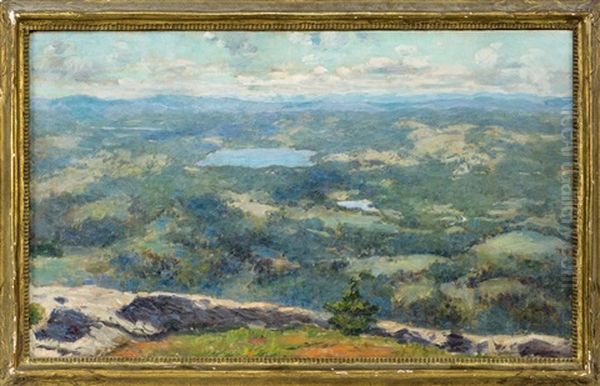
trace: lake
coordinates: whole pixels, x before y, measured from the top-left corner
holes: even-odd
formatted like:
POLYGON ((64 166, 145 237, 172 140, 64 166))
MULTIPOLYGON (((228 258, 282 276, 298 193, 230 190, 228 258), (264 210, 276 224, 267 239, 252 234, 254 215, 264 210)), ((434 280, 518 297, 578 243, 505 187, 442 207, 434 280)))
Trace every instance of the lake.
POLYGON ((298 150, 290 148, 248 148, 244 149, 222 149, 209 154, 205 159, 195 164, 200 167, 217 166, 235 166, 253 168, 264 168, 272 166, 297 167, 308 167, 313 165, 311 158, 317 153, 310 150, 298 150))
POLYGON ((369 200, 364 199, 362 200, 342 201, 338 201, 337 204, 339 206, 348 209, 357 209, 366 212, 379 212, 377 208, 374 207, 373 203, 369 200))

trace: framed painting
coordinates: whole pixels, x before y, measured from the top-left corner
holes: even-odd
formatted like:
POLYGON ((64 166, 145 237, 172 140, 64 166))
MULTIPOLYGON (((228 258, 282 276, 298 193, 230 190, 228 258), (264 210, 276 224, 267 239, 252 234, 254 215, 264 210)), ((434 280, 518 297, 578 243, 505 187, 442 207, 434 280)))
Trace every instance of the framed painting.
POLYGON ((0 379, 7 384, 431 384, 577 384, 598 382, 598 169, 598 6, 594 1, 516 1, 508 3, 458 1, 263 1, 83 1, 8 1, 1 2, 1 170, 0 379))

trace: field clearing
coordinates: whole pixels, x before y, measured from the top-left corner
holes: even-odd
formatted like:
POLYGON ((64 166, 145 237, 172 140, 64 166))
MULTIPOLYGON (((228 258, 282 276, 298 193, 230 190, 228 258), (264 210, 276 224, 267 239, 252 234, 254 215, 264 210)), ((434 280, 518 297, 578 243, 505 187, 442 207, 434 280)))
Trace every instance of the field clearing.
POLYGON ((522 259, 539 260, 551 255, 558 254, 567 247, 566 243, 558 238, 531 231, 514 231, 494 237, 472 248, 477 257, 476 261, 479 266, 483 266, 487 264, 497 265, 506 264, 511 257, 522 259))
POLYGON ((401 256, 376 256, 364 259, 352 260, 347 270, 348 273, 370 272, 372 275, 377 276, 383 274, 390 275, 401 270, 407 272, 420 272, 427 269, 432 264, 436 262, 448 260, 442 256, 432 255, 403 255, 401 256))
POLYGON ((293 207, 286 210, 290 218, 297 220, 304 220, 314 218, 321 220, 326 227, 334 229, 341 225, 367 229, 388 234, 398 233, 399 228, 394 225, 384 222, 380 216, 363 214, 356 210, 335 210, 322 207, 314 207, 307 210, 293 207))

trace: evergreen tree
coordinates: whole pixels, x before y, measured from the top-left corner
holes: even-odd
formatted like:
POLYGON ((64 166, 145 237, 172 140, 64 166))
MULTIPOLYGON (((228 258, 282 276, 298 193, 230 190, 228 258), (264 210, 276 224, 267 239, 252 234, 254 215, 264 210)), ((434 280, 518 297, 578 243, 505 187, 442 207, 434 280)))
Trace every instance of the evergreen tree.
POLYGON ((345 335, 358 335, 366 331, 372 323, 376 321, 375 315, 380 309, 361 297, 358 286, 360 281, 354 277, 350 279, 348 287, 344 293, 342 299, 336 302, 328 303, 324 306, 325 310, 334 314, 328 321, 334 328, 339 330, 345 335))

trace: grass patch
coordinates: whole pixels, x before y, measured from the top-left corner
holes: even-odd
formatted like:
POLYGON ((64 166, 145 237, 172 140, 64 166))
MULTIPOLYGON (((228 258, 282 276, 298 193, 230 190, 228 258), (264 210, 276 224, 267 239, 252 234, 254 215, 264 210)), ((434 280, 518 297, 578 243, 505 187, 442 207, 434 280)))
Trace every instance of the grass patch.
POLYGON ((240 328, 224 332, 179 334, 170 336, 160 341, 130 342, 110 354, 111 356, 135 358, 160 356, 173 357, 248 357, 311 358, 357 358, 378 357, 382 358, 405 357, 437 357, 454 355, 441 350, 414 344, 399 344, 394 339, 364 335, 360 336, 344 336, 340 332, 309 326, 294 329, 274 330, 259 328, 240 328))
POLYGON ((472 249, 478 258, 476 263, 481 266, 488 264, 500 265, 506 263, 509 256, 514 256, 521 259, 539 260, 549 255, 556 255, 561 249, 565 249, 567 245, 564 241, 552 236, 548 236, 532 231, 514 231, 497 236, 488 240, 481 244, 477 245, 472 249))
POLYGON ((532 289, 531 288, 521 283, 518 279, 510 278, 495 278, 481 282, 478 286, 480 292, 480 296, 489 299, 497 299, 501 295, 505 294, 516 295, 523 295, 532 289))
POLYGON ((422 279, 416 282, 403 284, 397 288, 394 294, 394 301, 398 304, 410 304, 415 302, 429 297, 433 292, 435 284, 432 280, 426 279, 422 279))
POLYGON ((323 207, 315 206, 308 210, 304 210, 296 207, 291 207, 287 208, 287 214, 291 219, 302 220, 314 218, 321 220, 326 228, 335 229, 341 225, 358 228, 362 228, 387 234, 397 234, 399 230, 397 226, 387 223, 379 215, 371 215, 356 211, 348 210, 342 210, 328 209, 323 207))
POLYGON ((111 197, 106 198, 82 205, 76 208, 73 212, 73 222, 78 224, 83 222, 87 219, 100 220, 107 217, 114 217, 121 221, 126 221, 129 217, 128 209, 131 203, 131 199, 125 195, 116 195, 111 197))
POLYGON ((351 261, 347 271, 351 273, 370 272, 373 276, 384 275, 390 275, 401 270, 407 272, 419 272, 428 268, 435 262, 448 260, 443 257, 435 255, 417 255, 389 256, 377 256, 361 259, 355 259, 351 261))

